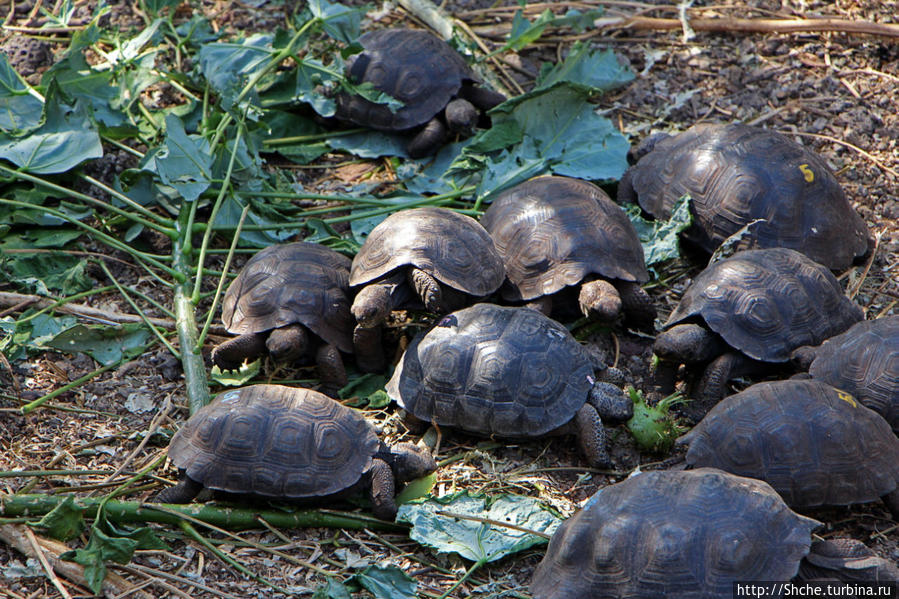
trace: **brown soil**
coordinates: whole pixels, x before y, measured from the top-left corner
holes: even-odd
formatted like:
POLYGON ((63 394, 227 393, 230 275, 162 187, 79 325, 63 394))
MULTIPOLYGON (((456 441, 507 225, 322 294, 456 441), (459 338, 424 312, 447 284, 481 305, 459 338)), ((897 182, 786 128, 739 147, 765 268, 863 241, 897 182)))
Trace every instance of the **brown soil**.
MULTIPOLYGON (((872 263, 845 272, 840 279, 870 317, 899 313, 899 202, 896 195, 899 164, 899 45, 891 38, 835 33, 749 34, 701 33, 686 41, 680 31, 573 32, 551 30, 534 47, 503 59, 504 68, 525 88, 542 62, 564 55, 576 36, 619 53, 639 76, 629 87, 600 100, 599 106, 635 143, 653 131, 680 131, 698 122, 746 121, 777 130, 821 154, 834 169, 856 208, 880 241, 872 263)), ((115 481, 153 462, 164 450, 165 441, 154 439, 134 454, 147 431, 174 431, 187 416, 181 366, 164 350, 157 350, 56 398, 50 407, 23 418, 14 408, 20 399, 34 399, 95 369, 87 357, 50 352, 0 369, 0 471, 42 469, 125 469, 115 481), (152 408, 140 412, 142 401, 152 408)), ((615 472, 592 472, 580 467, 576 450, 567 440, 555 439, 482 450, 477 439, 444 433, 438 459, 464 454, 464 458, 440 469, 435 493, 440 495, 461 489, 489 493, 510 492, 538 497, 567 516, 600 487, 621 479, 640 463, 645 468, 666 456, 640 455, 622 427, 614 436, 615 472)), ((250 569, 280 585, 313 591, 324 576, 289 559, 311 562, 334 576, 347 577, 354 559, 397 565, 418 579, 420 592, 436 597, 460 578, 470 564, 454 556, 438 555, 400 535, 321 529, 241 532, 244 539, 278 548, 290 559, 233 543, 221 547, 250 569)), ((113 568, 137 585, 147 582, 147 571, 176 575, 167 583, 194 598, 281 596, 243 577, 195 543, 176 538, 170 551, 139 551, 132 563, 148 568, 144 574, 113 568)), ((872 0, 825 2, 814 0, 694 2, 707 18, 822 16, 896 23, 893 3, 872 0)), ((817 510, 809 514, 826 523, 821 537, 849 535, 865 542, 881 557, 899 561, 899 532, 882 505, 817 510)), ((453 596, 528 597, 528 580, 543 551, 538 547, 481 569, 453 596)), ((635 387, 644 388, 652 339, 626 330, 593 334, 588 341, 599 359, 618 361, 635 387)), ((490 47, 496 47, 511 22, 515 2, 447 1, 444 7, 469 25, 490 47)), ((206 1, 201 8, 221 29, 238 31, 269 30, 282 14, 269 6, 206 1)), ((299 171, 298 177, 327 191, 365 174, 385 172, 381 163, 343 165, 344 157, 326 155, 316 169, 299 171)), ((665 269, 666 283, 651 288, 663 321, 699 266, 680 262, 665 269)), ((45 577, 24 577, 0 583, 0 597, 61 597, 45 577)), ((677 18, 675 7, 661 2, 608 3, 606 12, 677 18)), ((104 476, 37 478, 33 492, 52 492, 70 486, 86 495, 86 486, 105 480, 104 476)), ((165 292, 136 268, 110 263, 116 278, 168 302, 165 292)), ((390 409, 368 413, 392 442, 408 436, 390 409)), ((111 18, 125 28, 142 23, 129 3, 116 4, 111 18)), ((396 8, 386 11, 372 27, 414 24, 418 21, 396 8)), ((0 48, 25 48, 24 55, 45 56, 45 45, 11 40, 14 33, 0 42, 0 48)), ((97 178, 131 166, 127 157, 115 154, 97 167, 97 178)), ((90 298, 93 306, 129 313, 130 308, 115 295, 90 298)), ((310 379, 310 370, 287 371, 268 368, 265 375, 279 379, 310 379)), ((2 478, 0 492, 19 492, 32 478, 2 478)), ((30 7, 18 2, 8 24, 25 24, 30 7)), ((23 556, 0 543, 0 569, 23 556)), ((166 587, 154 582, 147 590, 153 596, 166 596, 166 587)), ((554 5, 587 8, 607 3, 587 1, 554 5)), ((85 596, 85 588, 68 586, 72 596, 85 596)), ((133 498, 143 500, 159 489, 143 491, 133 498)), ((0 2, 0 15, 9 12, 9 2, 0 2)), ((531 17, 546 7, 542 5, 529 8, 531 17)), ((61 42, 49 44, 56 53, 64 47, 61 42)), ((176 473, 168 468, 161 472, 171 480, 176 473)), ((48 65, 35 64, 29 76, 48 65)), ((85 536, 68 544, 82 546, 85 536)))

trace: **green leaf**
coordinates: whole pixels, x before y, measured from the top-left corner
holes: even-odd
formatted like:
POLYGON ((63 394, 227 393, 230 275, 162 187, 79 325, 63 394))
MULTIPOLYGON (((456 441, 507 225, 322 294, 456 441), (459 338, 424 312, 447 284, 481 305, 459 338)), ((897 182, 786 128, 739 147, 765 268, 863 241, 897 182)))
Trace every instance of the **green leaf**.
POLYGON ((506 43, 501 50, 511 49, 517 51, 540 38, 547 25, 553 22, 555 17, 548 8, 533 21, 535 22, 530 22, 523 14, 521 10, 516 11, 514 16, 510 33, 506 43))
POLYGON ((0 52, 0 130, 13 133, 17 133, 32 129, 38 126, 41 120, 43 104, 39 99, 28 93, 26 86, 9 63, 5 53, 0 52))
POLYGON ((576 9, 570 9, 561 17, 556 17, 552 24, 558 27, 570 27, 579 33, 583 32, 594 27, 595 20, 603 16, 605 11, 600 8, 587 10, 586 12, 582 12, 576 9))
POLYGON ((124 564, 128 563, 139 543, 133 539, 110 536, 103 532, 95 523, 87 546, 81 549, 66 552, 60 555, 61 559, 75 562, 85 567, 84 574, 90 588, 95 594, 99 594, 107 571, 105 561, 113 561, 124 564))
POLYGON ((306 222, 306 227, 311 231, 310 235, 303 239, 307 242, 319 243, 337 251, 351 256, 357 254, 361 246, 353 240, 344 238, 333 228, 322 220, 314 218, 308 218, 306 222))
POLYGON ((675 203, 671 216, 668 220, 654 220, 648 221, 642 218, 639 205, 633 204, 625 207, 625 211, 634 226, 643 247, 645 262, 648 266, 680 257, 679 234, 691 225, 692 217, 690 206, 691 199, 689 195, 684 195, 675 203))
POLYGON ((358 39, 361 20, 372 7, 368 5, 357 7, 350 7, 337 3, 333 3, 326 0, 310 0, 307 5, 313 16, 321 20, 322 29, 331 37, 341 42, 350 43, 358 39))
POLYGON ((343 151, 353 154, 362 158, 375 158, 383 156, 389 156, 408 157, 407 148, 409 137, 405 135, 376 131, 364 131, 357 133, 332 137, 326 142, 331 149, 343 151))
POLYGON ((353 575, 349 580, 356 582, 374 595, 375 599, 417 599, 417 582, 400 569, 394 566, 386 566, 372 565, 353 575))
POLYGON ((144 160, 143 168, 157 174, 163 183, 176 189, 185 200, 194 201, 210 186, 212 178, 211 170, 213 159, 210 153, 208 141, 200 137, 191 137, 186 134, 181 119, 170 114, 166 116, 166 137, 164 143, 147 154, 144 160))
MULTIPOLYGON (((634 74, 627 65, 620 61, 615 53, 611 50, 595 50, 588 44, 576 42, 572 47, 568 55, 564 61, 549 68, 542 69, 536 83, 537 89, 549 88, 560 82, 566 82, 584 87, 587 91, 602 93, 616 89, 625 85, 634 79, 634 74)), ((545 63, 544 67, 551 66, 545 63)))
MULTIPOLYGON (((371 400, 374 395, 383 390, 387 380, 383 374, 373 373, 366 373, 354 378, 338 391, 338 397, 343 400, 353 399, 348 405, 359 407, 371 405, 371 400)), ((375 408, 384 406, 370 406, 375 408)))
POLYGON ((86 508, 77 506, 72 495, 66 495, 64 499, 57 504, 55 508, 46 514, 38 522, 28 522, 29 526, 60 541, 67 541, 80 535, 85 527, 83 513, 86 508))
POLYGON ((336 103, 334 99, 325 93, 327 89, 332 88, 342 79, 342 71, 334 69, 334 65, 327 66, 319 60, 308 57, 298 62, 295 76, 293 101, 309 103, 319 115, 326 117, 334 116, 336 109, 336 103))
POLYGON ((426 497, 431 491, 436 484, 437 478, 436 471, 426 476, 414 480, 410 482, 396 495, 395 499, 396 505, 401 505, 417 499, 426 497))
POLYGON ((442 552, 453 552, 467 559, 477 562, 489 562, 536 545, 546 543, 544 538, 524 531, 453 516, 471 516, 488 519, 551 535, 561 522, 560 518, 545 508, 533 498, 515 495, 503 495, 491 497, 481 495, 471 496, 467 490, 444 498, 433 498, 420 502, 404 504, 399 509, 397 521, 410 523, 413 527, 409 535, 413 540, 442 552))
POLYGON ((66 352, 82 352, 86 353, 102 364, 106 365, 118 363, 124 358, 131 358, 140 354, 144 351, 151 336, 150 332, 141 324, 132 323, 113 326, 105 325, 76 325, 61 332, 42 344, 45 348, 51 348, 66 352))
POLYGON ((343 583, 332 577, 328 577, 327 583, 319 585, 313 594, 311 599, 352 599, 352 596, 343 583))
POLYGON ((6 133, 0 133, 0 158, 8 160, 24 171, 36 174, 62 173, 70 170, 85 160, 102 157, 103 151, 96 125, 91 120, 86 107, 80 102, 73 106, 62 104, 59 99, 58 88, 54 83, 48 92, 44 106, 44 124, 22 137, 14 137, 6 133))
POLYGON ((224 386, 240 386, 244 385, 254 378, 259 372, 261 368, 261 360, 256 359, 252 362, 242 364, 238 370, 230 370, 222 371, 216 364, 211 368, 210 378, 215 382, 224 386))
MULTIPOLYGON (((222 106, 226 109, 232 108, 246 83, 255 75, 266 67, 275 52, 272 46, 273 34, 255 34, 240 42, 216 42, 205 44, 200 48, 198 55, 200 70, 212 88, 220 95, 222 106)), ((254 96, 250 98, 251 104, 258 105, 258 98, 254 96)))
POLYGON ((29 292, 44 296, 51 295, 51 290, 58 291, 64 296, 92 289, 96 283, 86 274, 86 261, 80 258, 68 255, 38 253, 40 254, 6 254, 0 258, 0 280, 11 282, 29 292))

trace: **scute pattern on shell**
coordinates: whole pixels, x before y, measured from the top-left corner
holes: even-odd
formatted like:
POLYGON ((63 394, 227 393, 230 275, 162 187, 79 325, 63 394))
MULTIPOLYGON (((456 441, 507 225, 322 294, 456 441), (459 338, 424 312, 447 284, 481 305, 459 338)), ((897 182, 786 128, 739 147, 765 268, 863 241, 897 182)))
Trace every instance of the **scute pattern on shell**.
POLYGON ((412 265, 432 275, 441 282, 461 291, 477 296, 487 295, 499 288, 505 276, 502 260, 486 230, 474 219, 445 208, 423 207, 396 212, 380 223, 372 230, 353 262, 350 274, 350 285, 355 286, 370 282, 400 267, 412 265))
POLYGON ((534 599, 656 599, 663 596, 684 599, 732 599, 734 580, 789 580, 796 574, 801 560, 809 551, 812 532, 820 523, 792 512, 765 482, 730 475, 712 468, 689 471, 648 471, 602 489, 588 502, 587 506, 563 523, 554 533, 545 556, 534 572, 531 584, 534 599))
POLYGON ((895 489, 899 483, 899 441, 882 417, 854 400, 851 396, 824 383, 810 380, 789 380, 756 384, 719 402, 679 443, 691 444, 685 458, 689 465, 718 468, 739 475, 766 480, 792 507, 809 507, 874 501, 895 489))
POLYGON ((686 235, 708 252, 712 252, 727 238, 755 219, 766 219, 752 230, 743 248, 789 247, 800 251, 832 269, 847 269, 855 257, 863 255, 867 248, 867 226, 851 206, 838 182, 822 158, 778 133, 740 124, 699 124, 678 135, 662 140, 630 170, 629 176, 641 207, 657 218, 668 218, 675 202, 684 194, 691 195, 696 222, 686 235))
POLYGON ((635 230, 624 212, 598 187, 588 182, 565 177, 549 176, 530 180, 501 193, 482 217, 481 222, 493 238, 498 251, 503 258, 507 276, 512 285, 503 294, 510 300, 528 300, 553 293, 567 286, 579 284, 588 274, 597 274, 607 278, 642 283, 648 280, 643 251, 635 230))
POLYGON ((862 309, 844 295, 837 280, 826 268, 794 250, 783 248, 746 250, 713 264, 699 274, 685 292, 679 304, 666 323, 668 327, 698 315, 730 345, 754 359, 771 362, 786 362, 793 350, 804 345, 816 345, 863 319, 862 309))
POLYGON ((529 308, 509 308, 483 303, 446 315, 428 334, 417 336, 407 349, 386 388, 389 396, 420 420, 458 428, 475 434, 523 438, 542 435, 570 421, 586 400, 591 386, 593 367, 587 352, 562 325, 529 308))
POLYGON ((383 29, 365 33, 359 39, 368 62, 362 73, 356 73, 353 66, 361 59, 358 55, 348 61, 348 71, 361 82, 370 83, 377 89, 403 102, 403 106, 394 113, 386 105, 371 102, 359 96, 342 95, 338 97, 338 115, 360 125, 382 130, 395 131, 407 129, 426 123, 444 108, 461 87, 464 80, 477 80, 462 57, 446 43, 430 33, 422 30, 400 29, 383 29))
POLYGON ((349 275, 350 259, 329 248, 313 243, 299 242, 272 246, 260 251, 249 260, 228 288, 223 300, 222 319, 228 331, 235 334, 264 332, 278 327, 300 323, 327 342, 348 353, 353 351, 352 332, 355 324, 350 309, 349 275))
POLYGON ((866 406, 881 414, 892 427, 899 434, 899 314, 856 323, 845 332, 829 339, 818 349, 817 354, 809 369, 810 374, 817 380, 823 381, 848 392, 857 398, 866 406))
POLYGON ((265 497, 294 498, 330 495, 352 486, 370 469, 373 457, 381 445, 377 435, 361 414, 315 391, 276 385, 253 385, 224 392, 190 418, 172 439, 168 452, 169 458, 191 478, 212 489, 236 493, 248 493, 265 497))

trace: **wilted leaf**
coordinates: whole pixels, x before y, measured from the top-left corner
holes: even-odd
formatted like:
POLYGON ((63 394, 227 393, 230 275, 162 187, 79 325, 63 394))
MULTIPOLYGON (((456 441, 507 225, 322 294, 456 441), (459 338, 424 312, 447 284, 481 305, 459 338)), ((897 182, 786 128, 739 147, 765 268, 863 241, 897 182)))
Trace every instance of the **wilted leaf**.
POLYGON ((334 578, 329 577, 326 583, 318 586, 312 596, 312 599, 352 599, 352 596, 342 582, 340 582, 334 578))
POLYGON ((252 362, 241 365, 240 369, 223 371, 216 365, 211 368, 210 378, 217 383, 226 386, 241 386, 245 384, 255 377, 259 373, 261 366, 261 360, 256 359, 252 362))
POLYGON ((132 539, 110 536, 103 532, 95 525, 92 529, 92 533, 88 544, 85 548, 66 552, 60 555, 61 559, 73 561, 84 566, 84 575, 91 590, 96 594, 100 593, 107 570, 105 561, 113 561, 124 564, 129 562, 134 551, 138 546, 138 542, 132 539))
POLYGON ((637 233, 644 251, 644 259, 647 266, 663 262, 680 256, 679 234, 691 225, 692 219, 690 208, 691 197, 684 195, 675 204, 671 217, 667 220, 657 220, 647 221, 641 217, 641 208, 636 204, 627 206, 625 210, 637 233))
POLYGON ((106 365, 118 363, 124 358, 131 358, 143 352, 151 336, 150 332, 141 324, 134 323, 113 326, 105 325, 84 325, 78 324, 59 333, 49 340, 43 342, 42 346, 65 352, 82 352, 86 353, 102 364, 106 365))
POLYGON ((400 569, 394 566, 386 566, 372 565, 352 576, 349 580, 356 582, 373 594, 376 599, 417 599, 417 582, 400 569))
POLYGON ((537 17, 534 22, 530 22, 523 14, 520 9, 515 13, 508 39, 503 49, 519 50, 540 38, 547 25, 553 22, 554 16, 551 10, 547 9, 537 17))
POLYGON ((447 497, 429 499, 422 502, 410 503, 400 506, 397 521, 410 523, 413 527, 409 536, 414 540, 442 552, 454 552, 467 559, 477 562, 488 562, 548 541, 542 537, 520 530, 463 518, 469 516, 484 518, 550 535, 561 522, 560 518, 545 508, 533 498, 515 495, 485 496, 470 496, 467 490, 447 497))
POLYGON ((86 261, 70 255, 38 253, 36 254, 7 254, 0 258, 0 280, 9 281, 32 293, 45 296, 57 291, 63 295, 68 295, 92 289, 96 284, 86 273, 86 261))
POLYGON ((25 564, 15 559, 6 565, 2 567, 2 572, 4 579, 13 580, 21 578, 43 578, 45 575, 45 571, 37 558, 28 558, 25 564))
MULTIPOLYGON (((238 96, 247 82, 265 67, 275 52, 272 46, 273 35, 269 34, 255 34, 240 42, 213 42, 201 46, 198 55, 201 72, 214 90, 220 95, 222 104, 225 109, 232 109, 238 96)), ((251 103, 258 106, 258 99, 251 95, 251 103)))
POLYGON ((577 41, 572 47, 568 55, 564 61, 553 66, 546 63, 541 71, 536 83, 537 88, 548 88, 559 82, 564 81, 583 87, 590 92, 607 92, 625 85, 634 79, 634 74, 627 65, 620 61, 615 53, 611 50, 595 50, 590 45, 577 41))
POLYGON ((309 0, 308 7, 313 16, 321 20, 323 30, 331 37, 339 41, 350 43, 356 40, 359 35, 360 21, 371 8, 368 4, 358 7, 351 7, 338 3, 333 3, 326 0, 309 0))
POLYGON ((74 496, 68 494, 55 508, 46 514, 38 522, 28 522, 29 526, 55 539, 66 541, 76 537, 81 534, 85 527, 83 515, 84 508, 75 504, 74 496))

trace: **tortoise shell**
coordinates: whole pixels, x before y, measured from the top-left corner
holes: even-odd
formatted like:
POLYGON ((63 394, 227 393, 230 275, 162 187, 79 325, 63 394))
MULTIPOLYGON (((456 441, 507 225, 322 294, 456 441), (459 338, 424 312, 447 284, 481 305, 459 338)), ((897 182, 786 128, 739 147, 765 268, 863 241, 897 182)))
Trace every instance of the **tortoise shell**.
POLYGON ((789 380, 756 384, 723 400, 712 409, 701 422, 678 441, 689 446, 686 457, 687 464, 699 467, 714 467, 739 475, 766 480, 791 506, 802 508, 823 505, 838 505, 874 501, 895 489, 899 483, 899 440, 882 417, 859 403, 850 395, 821 382, 810 380, 789 380))
POLYGON ((506 275, 501 260, 487 231, 474 219, 445 208, 435 207, 422 207, 395 212, 374 228, 352 262, 349 281, 352 287, 371 282, 401 267, 411 265, 423 270, 444 284, 474 296, 486 295, 498 289, 506 275))
POLYGON ((534 599, 655 599, 668 596, 683 599, 732 599, 734 581, 789 580, 797 573, 802 558, 809 552, 812 531, 821 523, 794 513, 768 484, 707 468, 690 471, 653 471, 640 474, 604 488, 594 495, 585 507, 562 524, 552 536, 546 554, 534 573, 530 586, 534 599))
POLYGON ((771 248, 760 250, 745 250, 712 264, 698 275, 687 289, 666 323, 666 328, 693 317, 701 317, 710 329, 717 333, 732 347, 755 359, 768 362, 786 362, 793 350, 804 345, 816 345, 863 319, 862 309, 844 295, 837 280, 828 269, 794 250, 783 248, 771 248))
POLYGON ((250 259, 230 285, 223 299, 222 319, 227 330, 233 334, 258 333, 293 324, 301 323, 326 342, 347 353, 353 352, 352 333, 355 323, 350 310, 349 275, 350 259, 326 247, 313 243, 299 242, 274 246, 261 250, 250 259))
POLYGON ((385 29, 365 33, 358 40, 365 50, 347 61, 348 74, 356 83, 370 83, 374 88, 404 102, 403 106, 393 113, 387 105, 375 103, 356 95, 342 94, 338 97, 338 115, 357 124, 381 130, 400 131, 426 123, 441 111, 457 93, 464 82, 477 80, 462 57, 445 42, 427 31, 407 29, 385 29))
POLYGON ((853 395, 866 406, 881 414, 898 434, 899 432, 899 315, 895 315, 857 323, 843 333, 827 340, 817 350, 809 371, 813 378, 826 382, 853 395))
POLYGON ((407 348, 386 388, 388 395, 416 418, 486 436, 493 435, 522 438, 540 436, 569 422, 586 401, 592 384, 593 365, 587 352, 562 325, 533 309, 508 307, 481 303, 445 316, 426 334, 419 334, 407 348))
POLYGON ((851 206, 843 190, 823 159, 779 133, 741 124, 700 124, 676 136, 662 139, 625 174, 630 183, 621 187, 623 194, 633 193, 644 210, 657 218, 668 218, 676 201, 684 194, 690 194, 695 219, 685 236, 707 252, 712 252, 727 238, 757 219, 765 220, 750 229, 740 248, 790 247, 833 269, 841 270, 849 267, 855 257, 863 255, 868 247, 868 231, 864 222, 851 206))
POLYGON ((643 283, 649 279, 642 248, 635 230, 624 212, 598 187, 588 182, 567 177, 549 176, 532 179, 501 193, 482 217, 481 223, 490 234, 504 262, 507 276, 511 284, 502 293, 507 300, 529 300, 554 293, 567 286, 579 284, 588 274, 597 274, 604 278, 643 283))
POLYGON ((168 450, 169 458, 192 479, 211 489, 228 492, 290 499, 329 495, 351 487, 371 468, 372 458, 382 446, 373 428, 360 413, 312 390, 260 384, 224 392, 194 414, 173 437, 168 450))

